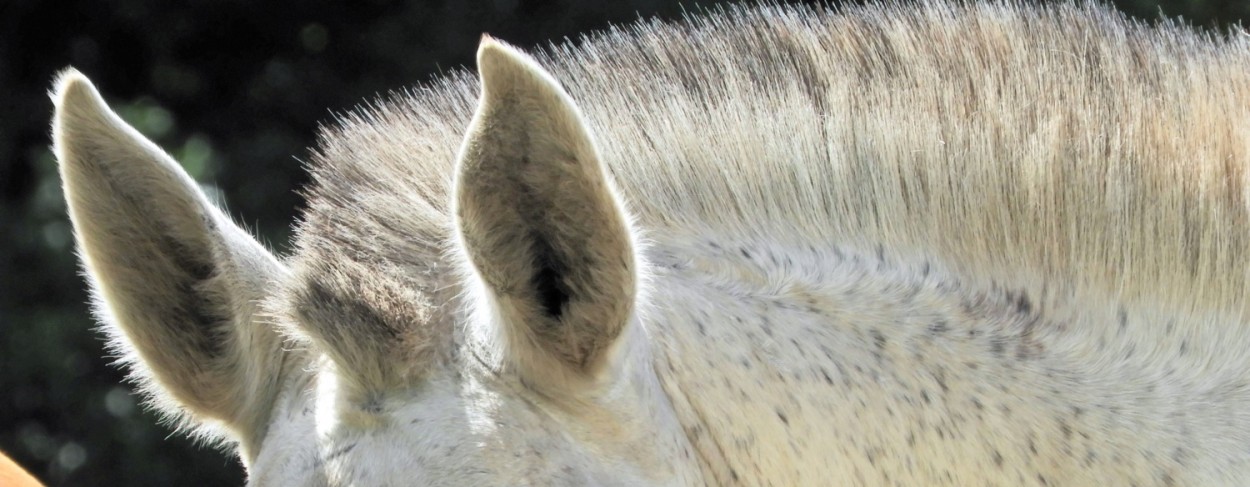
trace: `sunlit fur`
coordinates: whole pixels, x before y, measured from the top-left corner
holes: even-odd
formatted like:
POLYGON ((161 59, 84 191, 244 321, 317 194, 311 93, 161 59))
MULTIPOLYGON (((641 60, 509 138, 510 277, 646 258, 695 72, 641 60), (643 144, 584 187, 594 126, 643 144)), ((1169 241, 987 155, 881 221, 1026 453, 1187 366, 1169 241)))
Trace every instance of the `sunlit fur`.
POLYGON ((70 73, 58 85, 57 146, 79 243, 107 324, 157 403, 196 422, 222 422, 257 485, 733 485, 1239 485, 1250 473, 1250 332, 1247 321, 1247 162, 1250 155, 1250 50, 1244 32, 1217 38, 1172 25, 1145 27, 1100 7, 929 4, 822 11, 785 7, 731 9, 675 23, 644 23, 552 47, 533 58, 486 39, 477 58, 482 77, 455 74, 343 116, 323 133, 311 165, 315 181, 291 258, 271 264, 146 141, 108 116, 84 77, 70 73), (143 297, 200 302, 225 318, 208 321, 215 334, 159 317, 185 310, 143 297), (154 253, 159 264, 121 273, 99 263, 103 254, 154 253), (160 357, 182 352, 223 372, 198 379, 160 357), (231 282, 247 283, 229 299, 263 300, 263 311, 219 305, 231 282), (155 292, 144 287, 163 280, 211 283, 155 292), (198 348, 183 335, 219 337, 227 346, 198 348), (149 168, 80 176, 103 163, 149 168), (287 340, 282 352, 272 348, 275 327, 287 340), (143 233, 152 219, 170 230, 143 233))
POLYGON ((90 82, 71 68, 58 77, 53 97, 56 107, 53 135, 66 197, 82 264, 92 291, 95 312, 115 354, 153 405, 170 416, 177 426, 208 442, 226 433, 245 450, 260 439, 274 398, 282 359, 278 332, 255 323, 259 302, 273 283, 286 274, 282 265, 270 253, 208 201, 192 179, 170 157, 111 112, 90 82))

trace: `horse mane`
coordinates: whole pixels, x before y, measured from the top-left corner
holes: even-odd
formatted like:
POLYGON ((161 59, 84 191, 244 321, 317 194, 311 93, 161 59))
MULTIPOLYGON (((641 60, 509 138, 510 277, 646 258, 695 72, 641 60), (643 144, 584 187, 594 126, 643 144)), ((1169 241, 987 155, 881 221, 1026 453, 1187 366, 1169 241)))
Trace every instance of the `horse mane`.
MULTIPOLYGON (((961 274, 1032 288, 1058 281, 1132 302, 1245 315, 1247 264, 1246 170, 1250 137, 1250 56, 1244 32, 1225 38, 1174 24, 1146 26, 1100 6, 1027 7, 1013 2, 970 5, 937 1, 907 8, 893 3, 841 9, 776 6, 732 8, 694 17, 684 23, 644 22, 552 46, 536 55, 578 102, 598 140, 601 155, 643 232, 656 241, 707 238, 888 249, 898 255, 921 255, 961 274)), ((476 104, 477 79, 462 71, 344 115, 322 133, 311 167, 315 182, 298 232, 295 265, 310 281, 363 273, 427 295, 443 288, 452 264, 444 254, 453 231, 449 192, 457 150, 476 104)))

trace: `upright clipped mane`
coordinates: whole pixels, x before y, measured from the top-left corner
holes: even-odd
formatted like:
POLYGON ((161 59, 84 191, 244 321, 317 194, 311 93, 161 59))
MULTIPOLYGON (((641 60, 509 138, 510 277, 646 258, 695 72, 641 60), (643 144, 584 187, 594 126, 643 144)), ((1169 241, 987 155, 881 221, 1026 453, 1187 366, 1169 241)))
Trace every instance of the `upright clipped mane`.
MULTIPOLYGON (((1076 283, 1085 290, 1147 305, 1220 310, 1241 318, 1246 312, 1246 176, 1250 112, 1250 56, 1244 38, 1215 38, 1172 23, 1148 28, 1101 7, 1062 5, 1028 9, 1012 3, 966 5, 932 2, 918 8, 882 5, 829 10, 804 7, 731 8, 682 23, 647 22, 551 47, 537 58, 570 90, 599 138, 603 158, 641 227, 698 240, 713 235, 802 246, 817 242, 843 242, 851 251, 888 252, 939 262, 960 273, 1043 296, 1046 278, 1076 283)), ((375 257, 400 287, 432 290, 450 233, 448 203, 456 147, 474 109, 478 80, 463 73, 420 87, 343 118, 324 132, 311 168, 316 182, 299 236, 300 259, 338 276, 334 263, 375 257)))

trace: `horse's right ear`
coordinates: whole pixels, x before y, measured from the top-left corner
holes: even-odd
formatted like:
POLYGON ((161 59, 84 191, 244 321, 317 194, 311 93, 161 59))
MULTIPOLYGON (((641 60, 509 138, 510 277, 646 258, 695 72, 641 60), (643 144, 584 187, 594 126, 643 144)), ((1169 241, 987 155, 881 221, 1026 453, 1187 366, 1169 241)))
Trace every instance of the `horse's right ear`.
POLYGON ((112 112, 87 78, 70 68, 59 76, 52 95, 55 104, 54 145, 82 265, 92 288, 97 314, 114 347, 154 404, 165 412, 191 421, 196 426, 225 425, 247 449, 263 433, 281 365, 281 343, 275 331, 256 322, 256 312, 267 285, 285 273, 283 266, 260 244, 216 208, 179 164, 112 112))

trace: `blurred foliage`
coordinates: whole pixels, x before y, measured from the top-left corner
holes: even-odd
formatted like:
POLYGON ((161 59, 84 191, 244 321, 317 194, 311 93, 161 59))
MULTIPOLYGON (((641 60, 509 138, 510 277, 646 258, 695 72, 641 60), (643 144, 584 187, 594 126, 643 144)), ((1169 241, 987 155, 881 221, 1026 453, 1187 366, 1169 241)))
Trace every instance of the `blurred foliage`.
MULTIPOLYGON (((307 181, 298 159, 314 141, 316 123, 382 93, 470 64, 480 33, 487 32, 526 47, 646 16, 675 18, 706 3, 651 0, 600 2, 561 0, 474 0, 464 1, 254 2, 242 0, 167 2, 157 0, 79 1, 0 0, 0 240, 0 448, 52 485, 239 485, 243 471, 233 457, 198 448, 161 425, 137 401, 91 330, 87 296, 73 256, 71 233, 47 133, 52 106, 45 94, 57 70, 71 64, 93 78, 115 109, 128 121, 171 152, 212 193, 280 252, 286 251, 292 220, 302 203, 295 189, 307 181)), ((1116 0, 1117 7, 1144 19, 1180 16, 1193 25, 1222 29, 1250 15, 1250 3, 1243 0, 1116 0)))

